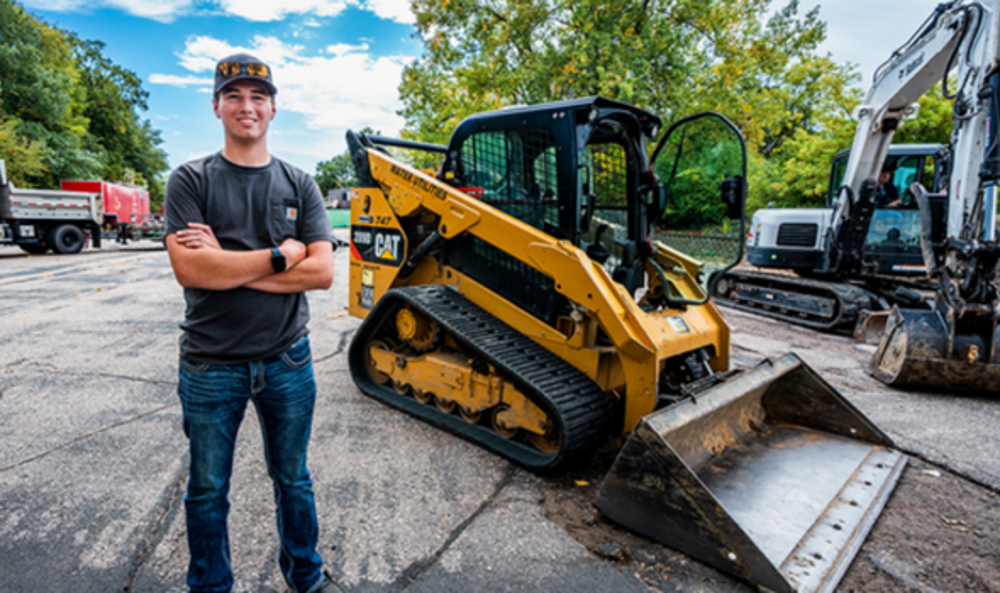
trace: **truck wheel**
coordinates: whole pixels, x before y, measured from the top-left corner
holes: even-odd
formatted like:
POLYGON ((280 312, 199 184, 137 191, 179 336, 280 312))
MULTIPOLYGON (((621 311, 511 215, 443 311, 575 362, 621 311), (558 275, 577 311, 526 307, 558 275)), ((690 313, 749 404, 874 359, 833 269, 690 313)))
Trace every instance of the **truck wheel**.
POLYGON ((29 254, 36 255, 40 255, 46 253, 48 250, 48 246, 44 244, 18 244, 18 246, 24 251, 29 254))
POLYGON ((72 225, 64 224, 50 231, 48 242, 56 253, 65 254, 74 254, 81 251, 85 242, 85 235, 81 229, 72 225))

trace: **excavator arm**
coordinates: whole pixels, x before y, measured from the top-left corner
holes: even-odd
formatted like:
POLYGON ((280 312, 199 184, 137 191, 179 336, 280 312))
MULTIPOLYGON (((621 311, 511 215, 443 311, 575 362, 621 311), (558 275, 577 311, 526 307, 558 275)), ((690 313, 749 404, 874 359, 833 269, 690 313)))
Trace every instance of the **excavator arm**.
POLYGON ((906 119, 913 119, 919 110, 916 101, 934 87, 957 62, 966 68, 976 60, 971 57, 983 40, 983 7, 976 3, 964 4, 956 1, 939 5, 914 36, 877 69, 865 100, 854 112, 858 122, 842 184, 839 189, 827 238, 824 267, 827 272, 843 271, 860 263, 861 253, 873 214, 877 180, 894 135, 906 119))

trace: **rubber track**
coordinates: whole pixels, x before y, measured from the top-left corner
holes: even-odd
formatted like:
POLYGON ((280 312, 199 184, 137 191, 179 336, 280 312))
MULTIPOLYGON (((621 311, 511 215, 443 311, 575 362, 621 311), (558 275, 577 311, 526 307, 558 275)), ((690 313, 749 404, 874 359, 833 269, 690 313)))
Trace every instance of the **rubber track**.
POLYGON ((737 309, 788 322, 816 329, 828 331, 853 326, 856 322, 861 310, 878 308, 878 298, 869 291, 849 283, 805 279, 777 274, 761 273, 737 270, 731 270, 724 275, 727 281, 754 285, 764 288, 774 288, 811 296, 822 296, 835 300, 837 304, 832 317, 826 318, 815 316, 804 317, 796 313, 783 313, 775 308, 769 309, 750 303, 730 299, 717 294, 711 295, 717 303, 737 309))
POLYGON ((349 351, 349 365, 354 381, 367 395, 468 440, 533 471, 553 470, 601 445, 608 437, 612 409, 607 397, 590 378, 568 363, 449 288, 433 285, 392 289, 382 296, 354 336, 349 351), (394 335, 394 314, 404 302, 435 321, 470 353, 475 353, 492 364, 524 394, 553 419, 562 436, 560 452, 551 454, 541 452, 529 444, 502 438, 489 427, 470 423, 455 414, 445 414, 432 405, 421 404, 412 397, 398 394, 389 384, 379 384, 369 377, 365 364, 366 350, 371 341, 387 335, 382 326, 389 327, 394 335))

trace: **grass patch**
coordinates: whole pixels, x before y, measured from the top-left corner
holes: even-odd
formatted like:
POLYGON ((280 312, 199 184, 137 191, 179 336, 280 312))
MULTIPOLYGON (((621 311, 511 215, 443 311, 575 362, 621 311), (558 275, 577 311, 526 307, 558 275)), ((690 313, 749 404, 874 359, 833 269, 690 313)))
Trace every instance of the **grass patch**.
POLYGON ((350 209, 327 209, 328 217, 332 228, 348 228, 350 225, 350 209))

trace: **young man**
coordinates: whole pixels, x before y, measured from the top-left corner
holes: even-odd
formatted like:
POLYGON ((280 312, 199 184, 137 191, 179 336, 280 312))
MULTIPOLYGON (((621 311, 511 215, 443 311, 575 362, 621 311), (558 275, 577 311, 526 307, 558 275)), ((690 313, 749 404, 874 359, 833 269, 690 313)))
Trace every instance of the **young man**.
POLYGON ((893 180, 895 171, 887 165, 881 171, 878 178, 878 183, 881 189, 881 196, 877 199, 876 208, 896 207, 900 205, 900 200, 898 192, 893 180))
POLYGON ((295 593, 341 591, 322 571, 322 561, 317 551, 317 518, 306 458, 316 393, 307 333, 308 307, 304 291, 329 288, 333 280, 332 233, 318 188, 307 174, 269 155, 266 142, 267 129, 276 112, 274 85, 269 67, 249 54, 236 54, 217 63, 212 106, 226 133, 221 152, 183 165, 170 176, 166 189, 167 249, 176 278, 183 287, 187 306, 180 345, 179 394, 183 410, 183 424, 190 446, 190 473, 185 503, 190 559, 187 582, 192 591, 228 592, 233 585, 227 525, 228 497, 236 436, 248 403, 253 403, 262 428, 265 459, 274 488, 281 548, 279 562, 285 580, 295 593))

